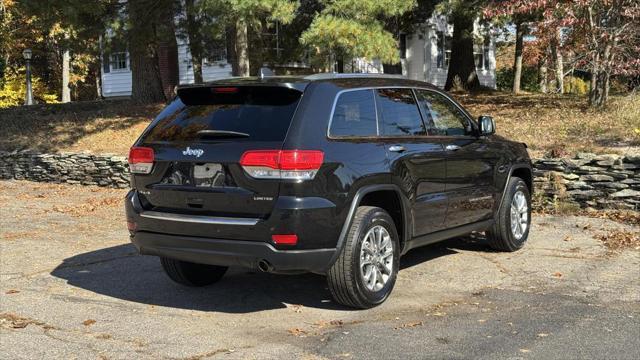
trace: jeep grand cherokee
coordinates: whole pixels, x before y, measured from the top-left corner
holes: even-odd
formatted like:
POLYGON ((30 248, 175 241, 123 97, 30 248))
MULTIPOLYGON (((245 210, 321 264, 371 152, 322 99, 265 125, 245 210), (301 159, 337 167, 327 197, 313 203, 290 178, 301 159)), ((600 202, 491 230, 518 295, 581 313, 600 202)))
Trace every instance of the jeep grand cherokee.
POLYGON ((176 98, 157 116, 131 148, 129 158, 133 186, 126 199, 126 211, 131 240, 142 254, 160 256, 162 266, 172 280, 188 286, 203 286, 219 281, 229 266, 241 266, 276 273, 312 272, 326 275, 332 296, 343 305, 368 309, 386 300, 395 284, 401 255, 414 248, 476 231, 485 231, 490 246, 501 251, 514 251, 525 245, 530 227, 532 179, 531 163, 524 144, 512 142, 494 134, 494 121, 486 115, 474 121, 468 112, 444 92, 427 83, 388 76, 321 74, 304 77, 237 78, 178 88, 176 98))

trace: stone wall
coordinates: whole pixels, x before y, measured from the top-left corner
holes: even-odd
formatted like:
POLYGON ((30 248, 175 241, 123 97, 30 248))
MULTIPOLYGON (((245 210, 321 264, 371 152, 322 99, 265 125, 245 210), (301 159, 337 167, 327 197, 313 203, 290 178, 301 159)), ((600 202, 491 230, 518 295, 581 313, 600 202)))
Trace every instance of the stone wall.
MULTIPOLYGON (((600 155, 580 152, 574 159, 558 158, 534 159, 534 178, 536 198, 546 204, 552 204, 557 201, 572 202, 582 207, 633 209, 640 210, 640 156, 600 155)), ((25 151, 17 152, 0 152, 0 179, 23 179, 27 180, 124 188, 129 187, 129 173, 126 157, 106 154, 102 155, 95 155, 88 153, 41 154, 25 151)))
POLYGON ((15 152, 0 152, 0 179, 12 179, 75 184, 105 186, 110 187, 125 188, 129 186, 129 171, 126 157, 107 154, 101 155, 96 155, 88 153, 75 153, 43 154, 26 151, 15 152))
POLYGON ((622 156, 613 154, 603 155, 598 155, 590 153, 578 153, 574 159, 534 159, 534 180, 538 198, 542 197, 546 201, 555 201, 574 202, 582 207, 609 208, 640 210, 640 156, 622 156))

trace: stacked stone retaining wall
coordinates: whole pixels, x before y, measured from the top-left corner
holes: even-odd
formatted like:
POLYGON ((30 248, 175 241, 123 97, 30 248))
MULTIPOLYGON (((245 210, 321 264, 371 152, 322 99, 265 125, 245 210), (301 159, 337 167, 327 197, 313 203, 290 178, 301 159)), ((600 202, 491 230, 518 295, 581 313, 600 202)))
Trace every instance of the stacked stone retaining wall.
MULTIPOLYGON (((633 209, 640 210, 640 156, 622 156, 613 154, 599 155, 588 153, 580 153, 574 158, 546 158, 534 160, 534 180, 536 196, 546 202, 560 201, 573 202, 582 207, 633 209)), ((45 154, 26 151, 15 151, 11 152, 0 152, 0 179, 22 179, 26 180, 125 188, 129 186, 129 172, 126 157, 108 154, 98 155, 87 153, 73 153, 45 154)))

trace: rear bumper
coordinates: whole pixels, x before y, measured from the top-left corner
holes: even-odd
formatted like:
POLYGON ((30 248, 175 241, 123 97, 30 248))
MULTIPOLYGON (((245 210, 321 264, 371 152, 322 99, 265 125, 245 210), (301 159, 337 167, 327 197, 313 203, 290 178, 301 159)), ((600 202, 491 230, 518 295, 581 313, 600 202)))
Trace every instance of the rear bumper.
POLYGON ((271 266, 274 272, 286 272, 307 271, 319 273, 324 273, 327 269, 336 249, 298 250, 277 250, 270 244, 262 242, 216 239, 162 234, 147 232, 137 232, 131 236, 131 240, 141 254, 160 256, 197 263, 224 266, 239 266, 256 269, 261 260, 267 261, 271 266))
POLYGON ((271 236, 265 236, 265 240, 257 240, 251 236, 258 226, 236 222, 240 221, 245 222, 250 219, 220 218, 162 213, 142 210, 134 190, 126 196, 125 207, 128 222, 135 222, 138 230, 131 233, 130 239, 141 254, 160 256, 197 263, 225 266, 239 266, 256 269, 260 261, 266 261, 273 272, 279 273, 296 272, 305 272, 326 273, 336 252, 335 247, 328 246, 309 249, 279 249, 269 242, 271 236), (209 229, 204 237, 201 233, 189 232, 189 226, 204 225, 209 229), (231 231, 239 237, 232 239, 219 238, 220 228, 227 232, 231 231), (247 237, 243 239, 240 235, 245 233, 247 237), (175 233, 176 228, 184 233, 175 233))

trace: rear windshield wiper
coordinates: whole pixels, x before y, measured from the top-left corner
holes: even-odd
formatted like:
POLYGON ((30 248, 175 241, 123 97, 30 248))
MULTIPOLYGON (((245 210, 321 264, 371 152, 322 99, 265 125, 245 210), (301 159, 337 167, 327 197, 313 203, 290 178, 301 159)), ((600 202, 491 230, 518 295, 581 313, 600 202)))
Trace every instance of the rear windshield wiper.
POLYGON ((221 130, 201 130, 197 132, 198 137, 209 138, 223 138, 244 137, 250 137, 250 134, 241 132, 221 130))

